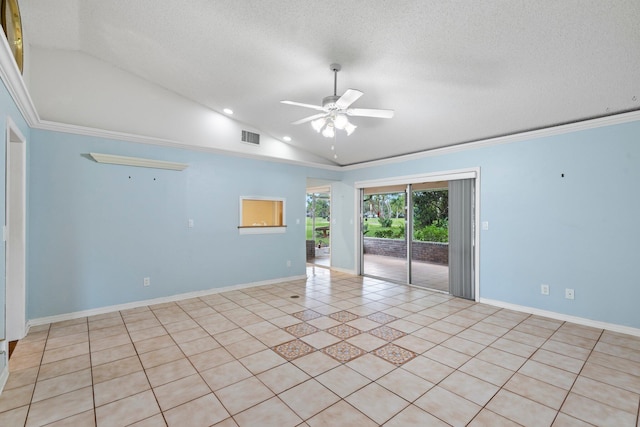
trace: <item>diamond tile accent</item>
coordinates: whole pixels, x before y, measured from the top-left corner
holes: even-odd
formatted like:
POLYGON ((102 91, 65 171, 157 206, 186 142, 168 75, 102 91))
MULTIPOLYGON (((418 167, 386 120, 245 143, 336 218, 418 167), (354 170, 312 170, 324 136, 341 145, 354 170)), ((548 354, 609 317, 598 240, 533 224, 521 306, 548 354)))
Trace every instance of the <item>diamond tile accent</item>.
POLYGON ((343 310, 329 315, 332 319, 339 321, 343 323, 344 323, 357 319, 359 316, 350 312, 346 311, 343 310))
POLYGON ((405 335, 405 333, 387 326, 380 326, 380 327, 373 329, 369 331, 370 334, 390 342, 405 335))
POLYGON ((301 320, 306 321, 318 318, 323 316, 319 313, 315 311, 309 309, 291 314, 295 317, 301 320))
POLYGON ((408 350, 390 343, 374 351, 375 355, 389 362, 399 366, 412 359, 417 355, 413 352, 408 350))
POLYGON ((323 352, 336 360, 340 362, 347 362, 360 356, 366 353, 363 350, 348 343, 344 341, 340 342, 322 349, 323 352))
POLYGON ((274 351, 286 359, 290 361, 308 354, 313 352, 315 349, 304 342, 296 339, 279 345, 273 348, 274 351))
POLYGON ((285 328, 285 331, 299 338, 316 332, 320 329, 306 323, 297 323, 299 324, 292 325, 285 328))
POLYGON ((344 340, 360 334, 363 332, 346 324, 342 324, 331 328, 327 329, 326 333, 327 332, 335 336, 344 340))
POLYGON ((377 312, 366 316, 367 319, 383 324, 385 324, 398 319, 397 317, 388 314, 383 312, 377 312))

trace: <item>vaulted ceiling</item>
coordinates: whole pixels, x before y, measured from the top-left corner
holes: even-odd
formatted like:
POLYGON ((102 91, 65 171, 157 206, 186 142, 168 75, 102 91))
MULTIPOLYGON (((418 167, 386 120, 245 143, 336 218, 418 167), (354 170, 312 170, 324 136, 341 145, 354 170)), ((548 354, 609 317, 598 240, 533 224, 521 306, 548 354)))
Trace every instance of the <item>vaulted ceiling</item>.
MULTIPOLYGON (((290 144, 341 165, 380 159, 628 111, 640 109, 640 2, 636 0, 540 0, 536 1, 490 0, 475 1, 399 0, 395 1, 219 0, 172 1, 168 0, 20 0, 26 39, 33 52, 79 51, 218 112, 227 107, 234 109, 234 119, 278 140, 290 135, 290 144), (279 103, 285 99, 316 105, 333 92, 333 76, 328 64, 336 62, 343 66, 338 76, 338 95, 351 87, 365 92, 353 107, 394 109, 393 119, 352 118, 358 128, 350 137, 339 131, 334 142, 315 132, 309 124, 291 124, 315 111, 279 103)), ((80 118, 66 117, 70 124, 86 125, 80 118)))

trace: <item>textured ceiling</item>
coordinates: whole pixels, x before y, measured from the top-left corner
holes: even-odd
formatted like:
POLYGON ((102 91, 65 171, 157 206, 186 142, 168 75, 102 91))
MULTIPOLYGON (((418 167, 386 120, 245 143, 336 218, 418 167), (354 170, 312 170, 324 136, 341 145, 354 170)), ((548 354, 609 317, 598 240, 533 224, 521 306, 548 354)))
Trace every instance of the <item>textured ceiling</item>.
POLYGON ((395 109, 394 119, 353 118, 358 127, 353 135, 337 134, 337 164, 351 164, 503 135, 640 108, 640 2, 636 0, 442 1, 427 0, 405 1, 317 1, 295 0, 283 1, 195 0, 178 2, 167 0, 20 0, 30 45, 45 48, 80 50, 219 112, 225 107, 234 108, 236 119, 280 140, 286 134, 293 138, 291 144, 331 159, 330 141, 313 131, 309 124, 294 126, 289 123, 314 111, 278 103, 284 99, 317 104, 334 90, 329 64, 336 61, 344 66, 338 77, 338 94, 351 87, 365 92, 353 107, 395 109))

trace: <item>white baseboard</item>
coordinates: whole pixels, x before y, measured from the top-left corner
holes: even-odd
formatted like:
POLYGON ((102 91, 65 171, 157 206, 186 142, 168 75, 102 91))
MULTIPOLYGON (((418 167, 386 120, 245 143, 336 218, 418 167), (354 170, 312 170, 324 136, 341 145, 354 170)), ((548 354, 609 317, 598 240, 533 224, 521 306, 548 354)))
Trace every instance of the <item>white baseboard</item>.
POLYGON ((330 270, 333 270, 337 272, 344 273, 352 275, 357 275, 356 271, 354 270, 341 268, 332 266, 331 268, 330 266, 330 270))
POLYGON ((4 368, 0 374, 0 396, 7 382, 9 377, 8 358, 8 352, 5 356, 4 354, 3 357, 7 357, 6 363, 4 368))
POLYGON ((229 286, 185 293, 164 297, 116 305, 109 306, 45 317, 30 319, 27 324, 27 334, 30 327, 97 315, 118 311, 126 310, 140 307, 159 304, 215 294, 230 291, 275 284, 298 280, 306 280, 307 275, 299 275, 282 278, 229 286))
POLYGON ((542 316, 558 320, 570 322, 585 326, 617 332, 640 337, 640 329, 627 326, 592 320, 590 319, 574 316, 564 314, 530 307, 508 303, 502 301, 483 298, 480 298, 480 303, 482 303, 498 307, 531 314, 542 316))

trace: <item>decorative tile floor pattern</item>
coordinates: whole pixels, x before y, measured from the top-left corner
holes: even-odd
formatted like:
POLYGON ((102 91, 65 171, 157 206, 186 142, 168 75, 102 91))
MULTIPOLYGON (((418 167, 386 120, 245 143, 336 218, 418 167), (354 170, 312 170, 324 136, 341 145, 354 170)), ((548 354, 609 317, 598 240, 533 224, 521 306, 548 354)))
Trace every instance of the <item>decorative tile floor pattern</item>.
POLYGON ((340 325, 330 328, 326 331, 335 336, 344 340, 360 334, 363 332, 346 324, 342 324, 340 325))
POLYGON ((493 307, 417 288, 308 267, 308 279, 227 292, 34 327, 17 346, 10 362, 10 376, 0 397, 0 426, 225 426, 450 426, 638 426, 640 391, 640 338, 493 307), (369 332, 386 327, 403 335, 381 333, 382 339, 369 332), (361 332, 350 336, 351 327, 361 332))
POLYGON ((338 311, 340 312, 330 314, 329 317, 340 322, 344 323, 357 319, 359 316, 355 314, 351 313, 347 311, 338 311))
POLYGON ((399 366, 412 359, 417 356, 416 354, 408 350, 393 344, 388 344, 374 351, 374 354, 380 357, 389 362, 399 366))
POLYGON ((306 323, 298 323, 300 324, 291 325, 284 328, 285 331, 297 337, 301 337, 317 332, 319 329, 306 323))
POLYGON ((327 347, 323 349, 323 352, 328 355, 340 362, 344 363, 352 360, 364 354, 364 350, 354 346, 342 340, 341 342, 327 347))
POLYGON ((287 360, 291 361, 292 360, 306 355, 316 350, 304 342, 299 340, 294 340, 289 342, 281 344, 275 347, 274 346, 274 351, 287 360))

